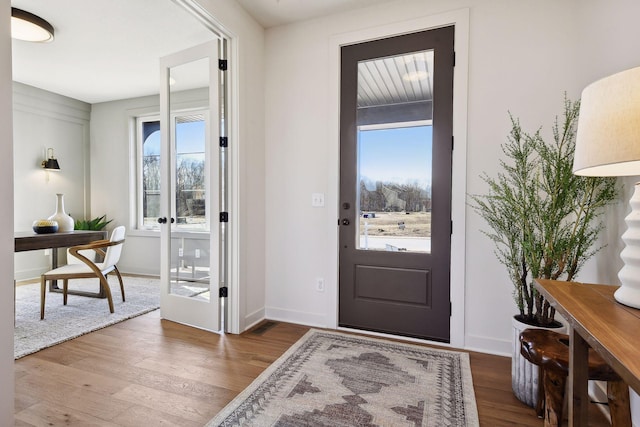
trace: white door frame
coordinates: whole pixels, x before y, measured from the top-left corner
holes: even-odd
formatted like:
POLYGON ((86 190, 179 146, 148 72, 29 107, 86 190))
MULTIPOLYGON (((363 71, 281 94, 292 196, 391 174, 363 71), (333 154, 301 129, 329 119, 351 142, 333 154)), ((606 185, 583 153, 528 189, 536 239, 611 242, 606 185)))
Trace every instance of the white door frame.
POLYGON ((226 284, 228 288, 228 296, 225 303, 225 332, 236 334, 242 333, 240 320, 242 311, 240 302, 243 291, 240 287, 242 280, 240 272, 240 197, 239 193, 240 183, 240 171, 239 120, 239 68, 234 65, 239 63, 239 54, 238 50, 239 42, 238 37, 195 0, 170 0, 183 8, 208 29, 227 41, 227 47, 226 58, 229 62, 229 67, 226 73, 226 80, 227 110, 225 114, 229 148, 227 152, 227 205, 229 213, 229 222, 227 226, 227 257, 225 265, 226 271, 226 284))

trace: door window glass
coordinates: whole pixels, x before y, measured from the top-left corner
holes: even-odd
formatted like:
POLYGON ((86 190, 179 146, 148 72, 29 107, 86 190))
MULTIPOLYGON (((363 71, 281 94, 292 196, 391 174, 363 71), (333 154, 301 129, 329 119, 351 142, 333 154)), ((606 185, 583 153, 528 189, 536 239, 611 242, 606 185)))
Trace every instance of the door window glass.
POLYGON ((431 252, 432 167, 433 50, 358 62, 357 153, 357 206, 359 217, 356 236, 356 248, 364 250, 431 252))
POLYGON ((179 116, 176 119, 176 155, 175 176, 176 218, 177 228, 181 228, 200 231, 208 231, 208 225, 206 220, 205 155, 205 126, 204 115, 179 116))

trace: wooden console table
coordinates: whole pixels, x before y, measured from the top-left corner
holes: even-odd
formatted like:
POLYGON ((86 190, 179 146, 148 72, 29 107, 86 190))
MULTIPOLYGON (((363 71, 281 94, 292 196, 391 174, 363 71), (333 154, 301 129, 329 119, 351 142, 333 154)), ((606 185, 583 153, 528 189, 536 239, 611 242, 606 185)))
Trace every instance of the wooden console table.
POLYGON ((574 426, 587 426, 587 406, 589 402, 587 389, 588 381, 588 350, 591 346, 618 374, 636 393, 640 393, 640 349, 638 332, 640 328, 640 310, 622 305, 614 299, 613 294, 618 287, 614 286, 543 280, 535 280, 535 287, 569 323, 570 331, 569 394, 571 398, 569 406, 569 425, 574 426))
MULTIPOLYGON (((90 243, 90 242, 107 238, 107 231, 79 230, 74 230, 74 231, 43 234, 37 234, 33 232, 14 232, 14 252, 18 252, 45 249, 52 249, 52 269, 58 268, 58 257, 57 248, 65 248, 78 245, 90 243)), ((73 293, 88 296, 104 298, 106 295, 102 290, 97 293, 92 293, 68 290, 69 295, 73 293)), ((62 292, 52 280, 49 290, 55 292, 62 292)))

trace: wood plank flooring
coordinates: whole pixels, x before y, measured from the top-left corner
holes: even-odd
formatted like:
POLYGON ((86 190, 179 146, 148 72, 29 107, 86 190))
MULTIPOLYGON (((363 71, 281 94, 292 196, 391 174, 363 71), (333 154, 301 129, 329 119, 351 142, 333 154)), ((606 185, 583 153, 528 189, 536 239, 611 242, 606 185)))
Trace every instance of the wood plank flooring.
MULTIPOLYGON (((307 331, 308 327, 276 322, 240 335, 217 335, 160 319, 158 310, 21 358, 15 362, 16 381, 15 426, 202 426, 230 401, 307 331)), ((519 402, 511 392, 510 358, 470 352, 470 359, 481 426, 541 426, 543 421, 535 417, 534 410, 519 402)), ((608 425, 593 403, 590 412, 590 425, 608 425)))

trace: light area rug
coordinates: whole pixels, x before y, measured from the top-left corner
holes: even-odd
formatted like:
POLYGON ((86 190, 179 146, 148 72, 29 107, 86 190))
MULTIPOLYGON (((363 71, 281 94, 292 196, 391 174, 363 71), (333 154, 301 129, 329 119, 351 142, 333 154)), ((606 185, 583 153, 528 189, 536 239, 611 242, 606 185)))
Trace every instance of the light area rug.
POLYGON ((468 354, 334 332, 311 330, 259 376, 254 382, 206 425, 211 426, 421 426, 433 427, 454 426, 479 426, 468 354))
MULTIPOLYGON (((126 299, 123 303, 117 276, 108 276, 114 304, 114 313, 110 313, 107 300, 102 298, 95 298, 69 295, 67 307, 63 305, 63 294, 46 292, 45 319, 40 321, 40 284, 36 283, 16 286, 16 306, 14 337, 14 357, 17 359, 40 350, 159 308, 160 296, 159 280, 155 278, 123 276, 126 299)), ((69 281, 69 288, 94 292, 99 290, 99 279, 79 279, 69 281)))

